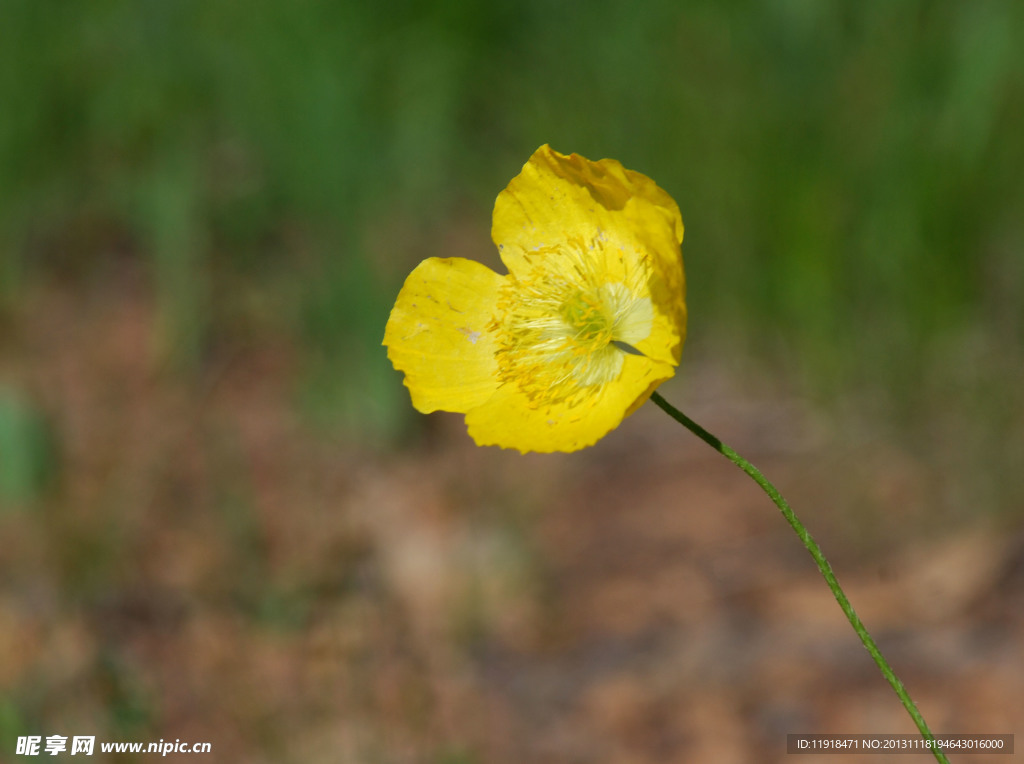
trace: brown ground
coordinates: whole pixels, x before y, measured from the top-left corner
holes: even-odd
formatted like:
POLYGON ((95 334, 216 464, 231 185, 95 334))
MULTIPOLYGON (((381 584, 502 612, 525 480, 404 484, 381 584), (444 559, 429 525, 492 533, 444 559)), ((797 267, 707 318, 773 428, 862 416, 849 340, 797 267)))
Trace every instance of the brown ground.
MULTIPOLYGON (((286 341, 267 338, 218 355, 195 383, 161 370, 151 301, 130 285, 90 295, 51 290, 27 298, 0 357, 6 383, 28 393, 50 419, 58 446, 60 474, 40 504, 0 513, 0 759, 10 760, 17 735, 95 734, 99 740, 210 740, 215 762, 645 763, 786 761, 786 733, 909 733, 913 725, 850 629, 805 551, 770 502, 741 473, 649 405, 593 449, 574 455, 526 456, 472 446, 457 417, 437 416, 416 449, 397 454, 369 453, 311 432, 294 414, 295 359, 286 341)), ((1024 733, 1024 542, 1010 524, 918 533, 929 469, 893 447, 846 448, 836 425, 817 420, 780 396, 758 399, 729 388, 724 375, 698 367, 664 392, 774 478, 829 553, 851 599, 936 732, 1024 733)), ((878 756, 835 758, 846 763, 889 760, 878 756)), ((958 755, 955 762, 1009 759, 958 755)))

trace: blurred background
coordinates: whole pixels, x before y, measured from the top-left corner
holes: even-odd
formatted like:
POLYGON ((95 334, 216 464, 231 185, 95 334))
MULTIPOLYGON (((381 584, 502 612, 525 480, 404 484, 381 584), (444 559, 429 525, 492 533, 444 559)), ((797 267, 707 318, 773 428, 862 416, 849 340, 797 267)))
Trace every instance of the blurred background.
POLYGON ((1005 2, 596 1, 99 2, 63 4, 2 0, 0 21, 0 759, 12 759, 18 735, 96 735, 98 740, 211 741, 216 762, 783 762, 786 733, 909 733, 913 726, 850 630, 798 540, 748 479, 649 405, 591 450, 571 455, 529 456, 472 446, 457 415, 418 416, 379 342, 404 276, 425 256, 465 256, 500 268, 488 230, 493 199, 539 145, 621 162, 652 177, 678 201, 685 223, 690 333, 679 375, 663 394, 765 469, 825 547, 852 600, 937 732, 1016 733, 1024 701, 1024 159, 1024 5, 1005 2))

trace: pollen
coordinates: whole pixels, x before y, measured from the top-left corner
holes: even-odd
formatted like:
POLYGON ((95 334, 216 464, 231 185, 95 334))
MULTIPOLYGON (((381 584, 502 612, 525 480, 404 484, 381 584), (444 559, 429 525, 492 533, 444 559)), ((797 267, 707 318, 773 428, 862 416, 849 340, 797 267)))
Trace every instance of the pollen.
POLYGON ((498 316, 490 328, 498 337, 497 358, 500 382, 515 385, 536 406, 560 403, 573 407, 593 398, 594 389, 617 378, 622 370, 625 353, 616 343, 635 343, 649 336, 653 314, 650 299, 636 295, 635 285, 608 281, 608 273, 594 266, 594 257, 584 257, 580 246, 567 246, 540 258, 540 265, 524 278, 511 277, 498 295, 498 316))

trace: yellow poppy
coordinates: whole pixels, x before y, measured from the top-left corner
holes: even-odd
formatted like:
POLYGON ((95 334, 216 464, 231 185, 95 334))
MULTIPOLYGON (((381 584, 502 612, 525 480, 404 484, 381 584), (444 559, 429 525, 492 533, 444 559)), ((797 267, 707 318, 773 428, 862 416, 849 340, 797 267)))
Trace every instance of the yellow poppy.
POLYGON ((423 413, 439 410, 464 413, 470 436, 480 445, 495 445, 527 452, 573 451, 594 444, 646 401, 655 388, 673 375, 679 362, 686 326, 685 285, 680 247, 684 228, 676 202, 650 179, 611 160, 590 161, 578 155, 562 155, 546 145, 539 148, 496 200, 491 235, 509 272, 503 276, 474 261, 458 258, 429 258, 408 276, 389 318, 383 343, 395 368, 403 372, 414 406, 423 413))

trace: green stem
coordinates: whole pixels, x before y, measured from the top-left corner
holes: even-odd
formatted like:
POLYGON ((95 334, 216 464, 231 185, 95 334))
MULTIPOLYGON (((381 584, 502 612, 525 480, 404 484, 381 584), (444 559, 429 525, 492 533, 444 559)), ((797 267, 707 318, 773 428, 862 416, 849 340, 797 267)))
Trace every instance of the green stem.
POLYGON ((654 392, 650 399, 670 416, 740 468, 760 486, 776 505, 808 550, 846 617, 886 679, 892 687, 923 736, 933 744, 931 749, 937 761, 949 764, 948 760, 935 743, 934 737, 903 684, 895 674, 858 616, 838 582, 827 559, 816 542, 779 492, 758 469, 732 449, 666 401, 660 394, 654 392))

